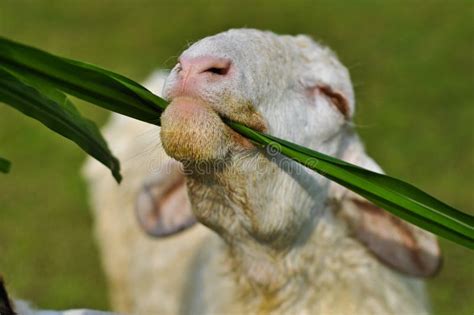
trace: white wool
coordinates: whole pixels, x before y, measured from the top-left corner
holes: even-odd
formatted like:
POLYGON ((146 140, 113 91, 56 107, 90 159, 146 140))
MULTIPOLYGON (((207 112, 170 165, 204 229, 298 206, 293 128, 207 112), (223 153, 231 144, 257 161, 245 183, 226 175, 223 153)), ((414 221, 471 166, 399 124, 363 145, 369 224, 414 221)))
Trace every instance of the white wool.
MULTIPOLYGON (((197 179, 189 178, 188 187, 196 216, 218 231, 219 235, 198 224, 184 232, 165 239, 152 240, 141 231, 136 222, 133 209, 136 197, 146 179, 169 159, 160 146, 159 128, 114 114, 104 129, 104 135, 122 164, 124 180, 120 187, 115 183, 107 170, 94 160, 89 159, 84 170, 89 185, 97 235, 110 288, 113 306, 119 311, 136 314, 375 314, 426 314, 428 310, 422 280, 402 274, 387 267, 372 255, 366 247, 353 236, 345 223, 338 216, 332 202, 339 201, 347 194, 347 190, 293 163, 278 165, 282 160, 270 163, 261 155, 236 158, 231 165, 243 172, 217 192, 211 187, 203 187, 197 179), (264 165, 265 172, 257 173, 253 164, 264 165), (240 207, 246 201, 249 209, 240 207)), ((362 144, 330 99, 321 94, 309 99, 306 90, 312 86, 327 85, 346 97, 350 118, 355 110, 354 95, 348 72, 331 51, 305 36, 279 36, 272 33, 253 30, 233 30, 196 42, 183 54, 190 58, 208 54, 232 59, 242 72, 233 82, 225 82, 226 92, 239 99, 251 102, 268 123, 268 133, 347 160, 380 173, 380 167, 365 154, 362 144), (247 49, 234 50, 236 44, 247 49)), ((224 86, 210 85, 203 91, 207 102, 217 104, 224 86)), ((177 80, 177 68, 173 68, 163 90, 165 97, 177 80)), ((155 75, 150 88, 158 94, 163 83, 160 75, 155 75)), ((223 111, 232 109, 216 108, 223 111)))

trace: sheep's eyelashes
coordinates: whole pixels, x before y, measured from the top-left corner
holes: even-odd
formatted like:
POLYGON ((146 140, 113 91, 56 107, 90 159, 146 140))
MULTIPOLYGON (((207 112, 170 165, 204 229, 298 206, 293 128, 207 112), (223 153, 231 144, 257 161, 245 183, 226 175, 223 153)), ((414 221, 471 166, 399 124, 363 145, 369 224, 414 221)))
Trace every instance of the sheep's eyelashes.
POLYGON ((172 235, 187 229, 196 223, 196 219, 191 210, 191 205, 187 194, 185 180, 183 174, 176 170, 169 169, 160 174, 147 180, 138 194, 135 209, 138 221, 140 225, 147 234, 154 237, 164 237, 172 235))

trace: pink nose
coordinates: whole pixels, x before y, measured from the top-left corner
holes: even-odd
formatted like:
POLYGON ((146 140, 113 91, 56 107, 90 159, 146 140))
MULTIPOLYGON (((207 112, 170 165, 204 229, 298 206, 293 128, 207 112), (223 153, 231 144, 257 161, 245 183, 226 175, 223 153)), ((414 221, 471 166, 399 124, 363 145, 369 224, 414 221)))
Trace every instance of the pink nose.
POLYGON ((182 57, 180 58, 181 70, 182 75, 186 77, 194 77, 196 80, 197 78, 211 75, 216 78, 220 77, 222 78, 229 74, 232 67, 232 63, 230 59, 208 56, 201 56, 199 57, 190 58, 182 57))
POLYGON ((168 92, 168 97, 188 96, 195 97, 200 97, 205 88, 217 83, 225 81, 233 72, 233 66, 230 59, 208 56, 191 57, 185 56, 181 56, 179 60, 180 65, 177 69, 177 79, 168 92))

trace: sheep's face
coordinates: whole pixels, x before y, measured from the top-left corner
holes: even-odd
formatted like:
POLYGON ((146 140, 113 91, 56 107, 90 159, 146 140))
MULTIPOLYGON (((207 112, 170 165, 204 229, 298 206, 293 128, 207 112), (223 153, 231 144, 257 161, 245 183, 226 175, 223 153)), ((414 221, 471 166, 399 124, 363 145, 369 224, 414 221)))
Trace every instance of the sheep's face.
POLYGON ((337 154, 342 128, 353 113, 353 93, 348 73, 330 50, 317 44, 305 36, 279 36, 272 33, 245 29, 228 31, 199 41, 183 52, 164 85, 164 97, 172 102, 161 117, 161 136, 164 149, 170 155, 184 164, 187 173, 193 210, 200 221, 216 229, 228 229, 231 222, 223 223, 236 215, 242 222, 246 222, 247 230, 263 239, 275 239, 278 234, 288 238, 288 230, 296 231, 310 214, 299 209, 312 209, 319 193, 319 185, 304 183, 303 176, 296 176, 274 161, 270 161, 268 152, 255 148, 252 144, 225 125, 222 118, 230 119, 251 127, 330 154, 337 154), (209 210, 216 208, 216 203, 231 210, 210 214, 209 210), (246 211, 235 211, 236 206, 246 211), (297 227, 289 230, 288 225, 297 227))
POLYGON ((345 119, 352 114, 353 100, 352 90, 348 73, 328 48, 321 47, 306 36, 279 36, 272 33, 253 30, 231 30, 199 41, 183 52, 177 65, 173 68, 164 88, 164 96, 173 102, 162 118, 162 139, 165 148, 170 155, 182 161, 190 160, 205 161, 225 158, 235 147, 245 149, 249 147, 249 143, 233 133, 221 122, 223 117, 242 123, 254 129, 267 132, 307 146, 317 147, 338 132, 345 119))

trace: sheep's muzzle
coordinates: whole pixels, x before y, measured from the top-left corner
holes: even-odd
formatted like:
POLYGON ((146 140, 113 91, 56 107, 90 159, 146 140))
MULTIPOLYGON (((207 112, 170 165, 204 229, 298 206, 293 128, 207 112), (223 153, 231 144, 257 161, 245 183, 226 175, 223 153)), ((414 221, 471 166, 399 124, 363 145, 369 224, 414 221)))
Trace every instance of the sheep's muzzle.
POLYGON ((178 97, 173 100, 161 116, 161 130, 160 134, 164 149, 169 155, 179 161, 186 161, 207 162, 224 159, 227 155, 232 145, 236 143, 236 133, 226 126, 216 111, 214 111, 210 105, 200 99, 188 97, 178 97))

